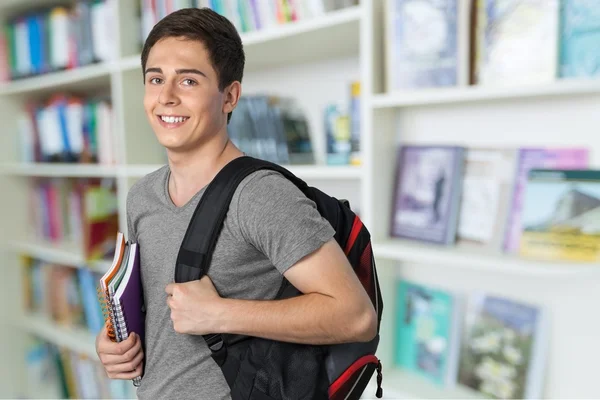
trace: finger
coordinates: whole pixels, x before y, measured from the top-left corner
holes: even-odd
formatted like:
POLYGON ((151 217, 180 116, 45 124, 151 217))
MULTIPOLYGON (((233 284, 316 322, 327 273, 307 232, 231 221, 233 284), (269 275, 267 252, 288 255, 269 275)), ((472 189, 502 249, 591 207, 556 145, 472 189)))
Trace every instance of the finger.
POLYGON ((170 296, 173 294, 173 290, 175 285, 174 283, 171 283, 167 285, 165 289, 166 293, 170 296))
POLYGON ((100 343, 99 352, 104 354, 123 355, 133 347, 138 341, 138 334, 132 333, 126 340, 119 342, 114 342, 110 341, 100 343))
POLYGON ((137 377, 141 376, 143 367, 143 363, 140 363, 135 369, 135 370, 130 372, 112 373, 108 373, 109 378, 113 379, 130 380, 137 377))
POLYGON ((138 353, 143 352, 139 339, 136 344, 130 349, 122 355, 107 354, 103 354, 101 358, 102 363, 106 366, 113 365, 130 362, 136 357, 138 353))
POLYGON ((135 357, 131 360, 127 362, 123 362, 118 364, 108 365, 104 365, 107 372, 113 373, 117 373, 130 372, 134 370, 143 361, 144 355, 142 351, 139 351, 135 357))

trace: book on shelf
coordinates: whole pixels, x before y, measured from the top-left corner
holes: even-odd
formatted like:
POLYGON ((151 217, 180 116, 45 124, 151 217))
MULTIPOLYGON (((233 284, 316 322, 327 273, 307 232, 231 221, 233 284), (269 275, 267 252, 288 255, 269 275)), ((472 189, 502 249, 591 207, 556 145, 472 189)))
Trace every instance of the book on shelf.
POLYGON ((506 298, 473 291, 467 295, 458 371, 458 383, 471 388, 490 398, 505 399, 537 399, 542 398, 544 367, 547 355, 548 329, 545 310, 541 307, 506 298))
POLYGON ((560 32, 561 37, 560 44, 560 76, 564 78, 571 78, 600 76, 600 50, 598 44, 600 40, 600 7, 597 2, 586 0, 570 0, 561 2, 560 23, 561 23, 560 32))
POLYGON ((88 99, 64 93, 56 93, 44 101, 28 102, 18 116, 19 150, 21 161, 26 163, 39 162, 84 163, 95 163, 105 165, 114 165, 116 161, 116 147, 113 135, 114 125, 112 106, 108 98, 100 97, 88 99))
POLYGON ((397 157, 396 175, 394 183, 393 202, 391 224, 391 236, 449 245, 455 243, 457 223, 459 212, 463 173, 465 148, 460 146, 437 146, 405 145, 400 147, 397 157))
MULTIPOLYGON (((98 297, 102 305, 107 332, 110 339, 115 342, 120 342, 127 339, 133 332, 140 338, 143 349, 145 344, 145 309, 140 270, 140 264, 139 245, 125 240, 123 233, 118 232, 116 242, 116 248, 112 266, 100 279, 98 289, 98 297)), ((133 379, 134 386, 140 386, 142 375, 133 379)))
POLYGON ((83 266, 77 268, 64 265, 50 263, 43 260, 22 255, 22 281, 24 309, 29 314, 42 316, 53 323, 71 329, 84 329, 95 335, 101 331, 104 322, 102 311, 96 293, 96 283, 102 274, 94 272, 83 266))
POLYGON ((141 0, 141 13, 142 41, 146 38, 155 24, 169 14, 178 10, 191 7, 202 8, 207 7, 229 19, 240 33, 245 33, 266 30, 273 27, 291 22, 307 20, 323 14, 328 11, 349 7, 358 4, 358 0, 246 0, 242 1, 231 0, 141 0))
POLYGON ((477 0, 475 4, 475 26, 472 32, 475 36, 473 83, 481 85, 517 85, 553 82, 557 76, 558 43, 559 37, 559 4, 561 0, 477 0))
POLYGON ((535 168, 558 169, 584 169, 589 167, 589 151, 587 148, 569 147, 562 147, 532 148, 526 147, 519 150, 518 162, 512 199, 509 213, 503 248, 504 252, 515 254, 519 252, 522 228, 522 216, 525 193, 528 183, 528 176, 530 171, 535 168))
POLYGON ((114 43, 116 0, 100 0, 94 1, 80 0, 71 6, 58 5, 50 7, 37 7, 33 10, 13 16, 5 23, 0 43, 3 47, 0 51, 4 56, 0 61, 5 65, 1 67, 9 72, 4 77, 12 80, 34 76, 56 71, 72 69, 93 63, 111 60, 115 56, 114 43))
POLYGON ((565 170, 535 169, 530 171, 524 201, 522 220, 522 233, 520 243, 520 255, 527 257, 556 260, 566 260, 598 263, 600 259, 600 170, 565 170))
POLYGON ((545 307, 498 294, 494 294, 479 290, 459 290, 447 287, 429 285, 398 276, 396 280, 396 302, 394 338, 394 361, 396 367, 413 375, 422 377, 444 391, 459 386, 467 387, 487 398, 510 399, 524 399, 541 398, 544 379, 544 369, 548 355, 548 316, 545 307))
POLYGON ((23 398, 44 398, 113 399, 136 398, 127 382, 122 380, 113 380, 107 377, 104 367, 96 360, 91 359, 87 356, 47 342, 33 336, 27 341, 25 358, 26 362, 28 388, 27 392, 23 394, 23 398))
POLYGON ((515 170, 516 170, 518 150, 510 148, 485 148, 475 147, 466 149, 461 202, 457 231, 457 245, 463 248, 497 250, 501 248, 504 238, 504 234, 514 188, 515 170))
POLYGON ((438 386, 447 387, 455 384, 458 362, 458 349, 460 345, 461 298, 458 293, 454 293, 448 290, 431 287, 405 279, 398 279, 396 285, 395 345, 394 358, 397 367, 423 377, 438 386))
POLYGON ((469 35, 462 33, 468 29, 469 9, 465 7, 466 2, 454 0, 426 0, 417 2, 410 0, 385 0, 386 48, 386 86, 389 93, 413 88, 436 87, 446 87, 467 84, 467 78, 469 45, 465 39, 469 35))
POLYGON ((259 95, 248 95, 240 98, 227 128, 229 136, 234 144, 242 151, 248 155, 280 164, 314 164, 315 160, 313 147, 307 117, 295 99, 275 96, 259 95))
POLYGON ((28 216, 30 224, 28 237, 40 242, 51 245, 64 244, 69 244, 88 261, 99 260, 112 256, 118 224, 118 202, 116 190, 116 180, 109 178, 104 179, 92 178, 38 178, 30 181, 28 204, 31 210, 28 216))

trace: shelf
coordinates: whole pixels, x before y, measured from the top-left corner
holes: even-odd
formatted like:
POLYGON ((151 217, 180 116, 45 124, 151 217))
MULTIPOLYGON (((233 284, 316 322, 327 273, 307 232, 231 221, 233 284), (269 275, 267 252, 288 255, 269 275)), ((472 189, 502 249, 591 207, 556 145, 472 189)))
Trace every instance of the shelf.
POLYGON ((496 272, 523 275, 554 276, 561 277, 579 274, 600 274, 600 266, 592 263, 582 263, 563 261, 547 261, 521 258, 517 256, 504 254, 497 254, 457 247, 429 244, 404 240, 392 240, 374 244, 374 254, 376 258, 380 258, 394 260, 461 268, 479 271, 496 272))
MULTIPOLYGON (((245 55, 245 72, 265 68, 311 62, 359 54, 359 31, 361 6, 353 6, 329 12, 313 18, 302 21, 288 23, 264 30, 241 34, 245 55), (302 49, 302 51, 294 51, 294 49, 302 49)), ((136 70, 141 68, 140 54, 122 59, 119 64, 119 68, 124 71, 136 70)))
POLYGON ((359 54, 359 27, 361 6, 353 6, 347 8, 336 10, 308 20, 284 24, 268 30, 248 33, 242 35, 242 40, 246 54, 245 71, 284 65, 298 64, 359 54))
POLYGON ((98 358, 95 348, 95 337, 91 332, 84 328, 74 328, 62 326, 45 316, 33 314, 29 314, 21 317, 19 324, 21 328, 53 344, 67 348, 71 350, 88 356, 94 359, 98 358))
MULTIPOLYGON (((362 178, 362 170, 360 166, 337 166, 315 165, 283 165, 297 176, 302 179, 315 179, 324 180, 343 179, 347 180, 358 179, 362 178)), ((136 166, 130 165, 122 167, 120 174, 128 177, 139 178, 157 170, 164 165, 151 165, 140 165, 136 166)))
POLYGON ((15 251, 24 254, 52 263, 80 268, 86 267, 95 272, 104 273, 112 266, 112 260, 92 261, 88 261, 72 246, 55 246, 51 244, 32 241, 21 241, 19 242, 12 242, 10 247, 15 251))
MULTIPOLYGON (((414 399, 483 399, 485 396, 469 388, 458 385, 444 388, 436 385, 420 376, 396 369, 388 368, 384 367, 382 384, 383 394, 383 399, 405 400, 414 399)), ((375 381, 373 378, 365 390, 361 399, 376 399, 375 395, 376 387, 375 381)))
POLYGON ((13 164, 4 164, 0 166, 0 170, 3 174, 22 176, 49 177, 117 177, 117 167, 115 166, 93 164, 61 163, 15 163, 13 164))
POLYGON ((75 90, 79 92, 94 88, 105 87, 110 88, 110 76, 115 64, 109 63, 101 63, 89 65, 67 70, 40 75, 28 78, 24 78, 4 83, 0 85, 0 96, 37 93, 51 93, 58 89, 62 91, 66 91, 75 90))
POLYGON ((474 86, 455 88, 440 88, 413 90, 402 93, 373 95, 372 104, 374 109, 401 108, 434 105, 446 105, 473 102, 484 102, 504 100, 525 99, 539 97, 550 97, 584 95, 600 95, 600 79, 579 80, 564 80, 544 85, 531 85, 487 87, 480 87, 474 86))

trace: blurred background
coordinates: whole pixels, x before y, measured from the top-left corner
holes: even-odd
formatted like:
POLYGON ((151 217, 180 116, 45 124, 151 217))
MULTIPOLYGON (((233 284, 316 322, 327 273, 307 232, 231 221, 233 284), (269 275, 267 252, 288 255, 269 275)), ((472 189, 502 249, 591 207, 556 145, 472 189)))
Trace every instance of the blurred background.
MULTIPOLYGON (((126 197, 131 184, 166 163, 166 155, 154 137, 143 111, 140 53, 145 38, 155 22, 181 7, 210 7, 230 19, 241 33, 247 60, 241 100, 228 128, 232 139, 246 153, 285 165, 307 182, 336 197, 348 199, 370 231, 385 306, 378 355, 382 360, 384 397, 391 399, 463 398, 600 398, 597 361, 600 356, 600 290, 600 0, 1 0, 0 5, 0 115, 4 125, 0 137, 1 253, 0 398, 136 398, 132 382, 109 380, 98 363, 93 341, 104 321, 96 290, 99 278, 110 267, 117 230, 127 232, 126 197)), ((375 398, 375 387, 370 385, 363 398, 375 398)))

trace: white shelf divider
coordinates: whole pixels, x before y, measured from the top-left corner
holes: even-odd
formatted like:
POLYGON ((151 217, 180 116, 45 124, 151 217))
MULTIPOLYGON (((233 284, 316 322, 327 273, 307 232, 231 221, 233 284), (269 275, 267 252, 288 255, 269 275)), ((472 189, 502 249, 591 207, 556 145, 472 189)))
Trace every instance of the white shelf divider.
MULTIPOLYGON (((441 387, 423 377, 402 370, 384 367, 382 387, 383 391, 383 399, 404 400, 433 399, 485 399, 484 395, 461 385, 455 385, 451 387, 441 387)), ((375 396, 376 388, 375 374, 365 390, 361 399, 377 400, 375 396)))
POLYGON ((4 164, 0 166, 0 171, 5 174, 9 175, 22 176, 51 177, 116 177, 118 173, 118 166, 93 164, 45 163, 14 163, 12 164, 4 164))
POLYGON ((375 109, 400 108, 474 102, 483 102, 535 98, 589 95, 600 95, 600 79, 566 79, 543 85, 536 84, 516 86, 475 86, 410 90, 403 93, 385 94, 377 94, 372 97, 372 105, 375 109))
POLYGON ((27 331, 56 345, 64 347, 76 352, 84 354, 93 359, 97 359, 97 354, 95 350, 95 337, 91 332, 84 328, 78 328, 62 326, 43 315, 31 314, 22 316, 19 322, 20 326, 27 331))
POLYGON ((344 24, 353 23, 359 23, 361 6, 352 6, 337 10, 328 12, 320 16, 301 21, 282 24, 274 28, 241 34, 242 41, 245 48, 251 48, 253 45, 260 44, 291 36, 297 36, 308 32, 326 29, 331 29, 344 24))
POLYGON ((83 256, 74 246, 56 246, 51 244, 32 241, 19 241, 11 243, 11 247, 13 251, 46 261, 50 263, 54 263, 79 268, 89 268, 93 271, 101 273, 105 273, 112 265, 112 260, 88 261, 83 256))
POLYGON ((28 78, 24 78, 4 83, 0 85, 0 96, 23 94, 69 85, 81 84, 83 82, 105 80, 108 84, 110 73, 117 69, 117 63, 96 63, 67 70, 49 73, 28 78))
POLYGON ((600 265, 591 263, 560 261, 551 261, 523 258, 516 255, 498 254, 453 246, 446 246, 423 243, 407 240, 391 240, 373 244, 375 258, 379 258, 402 261, 469 269, 480 271, 522 275, 536 275, 562 277, 581 274, 600 275, 600 265))

